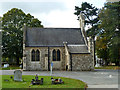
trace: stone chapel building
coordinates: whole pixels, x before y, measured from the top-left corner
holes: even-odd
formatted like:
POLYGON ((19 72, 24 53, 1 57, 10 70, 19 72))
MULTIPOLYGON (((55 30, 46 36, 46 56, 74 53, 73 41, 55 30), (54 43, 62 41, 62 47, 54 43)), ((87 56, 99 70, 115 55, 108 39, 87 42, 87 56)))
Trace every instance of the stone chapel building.
POLYGON ((84 17, 81 13, 80 16, 80 28, 44 28, 32 27, 28 27, 24 26, 23 32, 24 30, 23 41, 23 70, 48 70, 48 72, 51 68, 51 63, 53 63, 53 70, 65 70, 74 71, 93 70, 94 68, 94 64, 92 50, 92 43, 90 38, 89 41, 88 41, 85 35, 84 28, 84 17))

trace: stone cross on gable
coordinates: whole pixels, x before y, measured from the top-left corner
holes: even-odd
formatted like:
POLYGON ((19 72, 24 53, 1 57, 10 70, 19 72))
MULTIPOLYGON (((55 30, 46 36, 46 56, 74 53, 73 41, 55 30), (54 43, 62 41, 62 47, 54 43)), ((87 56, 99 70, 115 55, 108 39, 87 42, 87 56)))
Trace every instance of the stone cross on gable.
POLYGON ((85 24, 84 22, 85 20, 85 15, 84 17, 83 13, 80 12, 80 18, 79 16, 80 26, 82 28, 84 28, 85 24))

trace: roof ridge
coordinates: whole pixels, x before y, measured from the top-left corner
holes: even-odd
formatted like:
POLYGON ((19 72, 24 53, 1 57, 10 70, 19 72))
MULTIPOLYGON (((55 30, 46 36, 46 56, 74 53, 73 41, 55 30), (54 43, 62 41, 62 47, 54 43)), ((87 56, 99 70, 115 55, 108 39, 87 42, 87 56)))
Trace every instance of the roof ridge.
POLYGON ((68 44, 68 46, 87 46, 84 44, 68 44))
POLYGON ((46 28, 38 27, 27 27, 29 29, 30 28, 34 28, 47 29, 81 29, 79 28, 65 28, 67 27, 60 28, 54 27, 56 28, 52 27, 44 27, 46 28))

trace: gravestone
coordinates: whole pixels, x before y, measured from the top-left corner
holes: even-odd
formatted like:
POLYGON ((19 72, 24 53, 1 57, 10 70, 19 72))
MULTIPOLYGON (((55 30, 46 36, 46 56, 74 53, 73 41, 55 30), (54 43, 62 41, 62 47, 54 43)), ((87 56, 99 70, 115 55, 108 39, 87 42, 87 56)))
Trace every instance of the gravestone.
POLYGON ((9 64, 4 64, 3 68, 4 67, 5 68, 9 67, 9 64))
POLYGON ((32 79, 31 84, 34 85, 43 85, 43 79, 42 77, 40 81, 38 78, 38 75, 36 73, 35 79, 32 79))
POLYGON ((22 81, 22 71, 20 70, 15 70, 14 73, 14 81, 22 81))
POLYGON ((58 78, 60 79, 55 79, 51 78, 52 82, 52 84, 64 84, 64 80, 63 82, 62 79, 58 78))

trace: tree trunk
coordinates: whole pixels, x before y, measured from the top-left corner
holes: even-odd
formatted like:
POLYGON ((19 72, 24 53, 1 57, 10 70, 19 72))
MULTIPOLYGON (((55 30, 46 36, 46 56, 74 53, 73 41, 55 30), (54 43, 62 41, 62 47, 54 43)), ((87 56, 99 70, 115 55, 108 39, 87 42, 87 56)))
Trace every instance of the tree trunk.
POLYGON ((17 61, 17 65, 19 66, 19 57, 16 57, 17 61))
POLYGON ((119 61, 115 62, 115 65, 118 66, 119 66, 119 61))
POLYGON ((96 64, 96 60, 95 49, 95 39, 94 41, 94 67, 96 64))
POLYGON ((95 50, 95 36, 93 36, 93 55, 94 63, 94 67, 96 65, 96 61, 95 50))
POLYGON ((105 66, 108 66, 108 63, 106 58, 105 61, 105 66))

